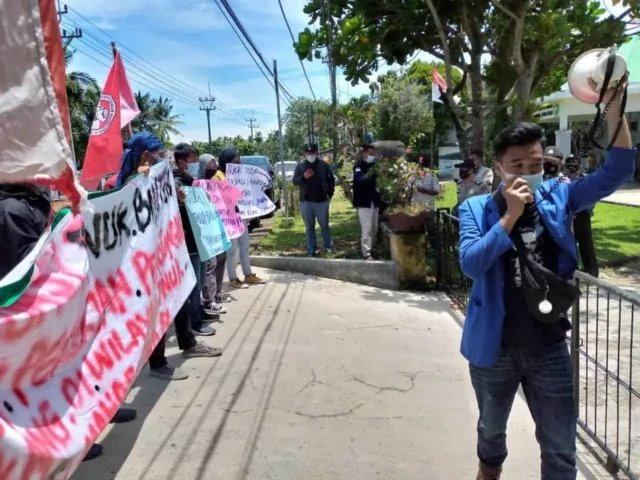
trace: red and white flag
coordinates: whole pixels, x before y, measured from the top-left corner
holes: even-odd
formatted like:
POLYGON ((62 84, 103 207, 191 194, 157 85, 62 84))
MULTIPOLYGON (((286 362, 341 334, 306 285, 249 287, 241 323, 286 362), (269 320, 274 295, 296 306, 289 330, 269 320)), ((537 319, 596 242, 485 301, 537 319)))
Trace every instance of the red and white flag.
MULTIPOLYGON (((439 91, 446 92, 448 86, 446 81, 435 68, 432 68, 432 102, 444 103, 440 97, 445 96, 439 91)), ((454 96, 454 100, 456 104, 459 103, 460 99, 458 96, 454 96)))
POLYGON ((66 85, 64 54, 55 5, 52 0, 14 1, 0 2, 0 41, 3 63, 0 79, 0 170, 0 182, 19 182, 30 181, 49 186, 61 191, 75 206, 79 205, 86 192, 77 184, 71 146, 71 135, 66 85))
POLYGON ((119 172, 123 150, 122 145, 121 129, 131 122, 140 112, 133 93, 126 77, 126 72, 119 53, 116 52, 113 65, 107 78, 97 109, 90 136, 81 177, 81 183, 85 188, 93 189, 97 187, 102 176, 119 172))

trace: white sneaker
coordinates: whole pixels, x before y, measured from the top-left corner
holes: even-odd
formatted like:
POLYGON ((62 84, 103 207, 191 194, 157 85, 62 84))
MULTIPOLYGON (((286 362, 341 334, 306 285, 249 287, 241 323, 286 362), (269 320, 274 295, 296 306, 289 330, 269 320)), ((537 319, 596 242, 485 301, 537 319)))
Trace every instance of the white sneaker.
POLYGON ((205 312, 209 315, 217 315, 227 313, 226 309, 224 307, 213 302, 203 306, 205 312))

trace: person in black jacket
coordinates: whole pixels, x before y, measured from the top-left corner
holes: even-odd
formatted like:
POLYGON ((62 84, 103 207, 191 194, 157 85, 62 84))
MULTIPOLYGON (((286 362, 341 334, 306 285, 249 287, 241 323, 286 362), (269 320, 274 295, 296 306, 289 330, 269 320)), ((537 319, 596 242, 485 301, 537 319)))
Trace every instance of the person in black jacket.
POLYGON ((329 223, 329 203, 334 194, 335 188, 335 178, 329 165, 322 160, 318 161, 318 145, 309 143, 305 148, 305 160, 296 166, 292 181, 300 189, 300 210, 306 228, 307 256, 312 257, 316 256, 317 244, 315 228, 316 218, 321 229, 325 252, 333 253, 333 246, 329 223))
MULTIPOLYGON (((129 140, 123 155, 116 188, 124 186, 133 178, 139 174, 148 174, 151 166, 161 161, 169 161, 161 140, 149 132, 139 132, 129 140)), ((190 325, 190 317, 191 303, 189 297, 174 319, 175 330, 179 348, 183 351, 183 356, 187 358, 200 357, 215 357, 221 355, 221 350, 196 341, 190 325)), ((163 337, 149 357, 149 363, 151 375, 166 380, 185 380, 189 375, 168 364, 165 354, 165 338, 163 337)), ((182 185, 191 184, 194 180, 187 174, 188 168, 183 160, 182 168, 174 169, 174 174, 184 232, 188 250, 190 254, 198 251, 188 239, 191 234, 191 240, 195 244, 184 205, 184 193, 181 189, 182 185)), ((196 151, 196 163, 198 159, 196 151)), ((200 302, 198 298, 198 307, 200 302)))
POLYGON ((361 227, 361 252, 365 260, 371 260, 373 249, 375 245, 377 236, 380 204, 380 198, 376 184, 376 175, 373 169, 376 158, 375 148, 371 145, 364 144, 362 150, 362 155, 360 161, 354 166, 353 171, 354 184, 353 185, 353 205, 357 209, 361 227))

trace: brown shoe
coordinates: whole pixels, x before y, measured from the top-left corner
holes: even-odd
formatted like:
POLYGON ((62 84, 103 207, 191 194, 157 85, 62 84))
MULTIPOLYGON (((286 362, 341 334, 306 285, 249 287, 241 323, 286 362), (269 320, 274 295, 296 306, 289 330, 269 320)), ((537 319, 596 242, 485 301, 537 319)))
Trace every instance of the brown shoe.
POLYGON ((501 473, 502 471, 502 467, 492 467, 487 465, 480 461, 479 466, 478 474, 476 480, 500 480, 501 473))

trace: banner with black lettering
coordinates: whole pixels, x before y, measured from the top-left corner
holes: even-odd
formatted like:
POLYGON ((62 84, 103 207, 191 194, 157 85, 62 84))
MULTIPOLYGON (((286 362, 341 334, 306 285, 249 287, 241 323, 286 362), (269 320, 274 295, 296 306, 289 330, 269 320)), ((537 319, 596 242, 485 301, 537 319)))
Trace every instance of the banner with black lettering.
POLYGON ((148 177, 140 176, 121 189, 90 199, 91 210, 81 215, 59 213, 50 229, 31 255, 2 281, 0 290, 0 337, 0 475, 3 480, 45 478, 58 480, 69 478, 83 457, 120 406, 133 382, 195 285, 195 278, 186 247, 173 179, 168 164, 164 162, 153 167, 148 177))

